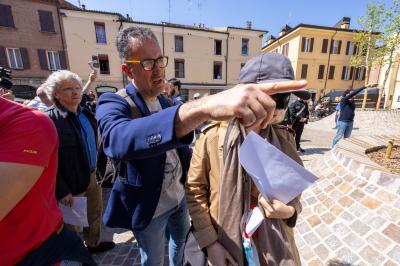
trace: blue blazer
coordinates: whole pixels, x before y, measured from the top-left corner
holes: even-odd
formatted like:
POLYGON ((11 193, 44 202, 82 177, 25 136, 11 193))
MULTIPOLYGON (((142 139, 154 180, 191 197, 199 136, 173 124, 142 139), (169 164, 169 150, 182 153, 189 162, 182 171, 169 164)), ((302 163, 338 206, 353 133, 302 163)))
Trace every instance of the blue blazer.
POLYGON ((104 152, 109 157, 115 160, 125 160, 127 164, 126 182, 116 179, 103 218, 104 224, 110 227, 116 227, 142 231, 150 222, 153 216, 159 200, 164 174, 164 168, 166 157, 166 150, 177 149, 183 169, 181 181, 184 185, 189 164, 188 146, 193 139, 193 132, 180 139, 176 139, 174 128, 174 119, 180 105, 169 106, 168 101, 162 96, 158 97, 163 110, 151 115, 146 103, 131 82, 126 88, 128 94, 132 99, 142 114, 141 118, 131 119, 131 108, 125 99, 115 93, 105 93, 100 97, 97 105, 96 116, 101 134, 104 152))

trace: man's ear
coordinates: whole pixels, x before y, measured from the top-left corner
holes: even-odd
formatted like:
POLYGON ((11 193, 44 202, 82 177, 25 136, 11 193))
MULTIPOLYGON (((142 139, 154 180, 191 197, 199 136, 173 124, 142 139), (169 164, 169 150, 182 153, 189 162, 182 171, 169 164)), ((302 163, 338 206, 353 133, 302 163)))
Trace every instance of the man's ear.
POLYGON ((124 73, 131 79, 133 78, 130 68, 124 63, 122 65, 121 63, 121 68, 124 73))

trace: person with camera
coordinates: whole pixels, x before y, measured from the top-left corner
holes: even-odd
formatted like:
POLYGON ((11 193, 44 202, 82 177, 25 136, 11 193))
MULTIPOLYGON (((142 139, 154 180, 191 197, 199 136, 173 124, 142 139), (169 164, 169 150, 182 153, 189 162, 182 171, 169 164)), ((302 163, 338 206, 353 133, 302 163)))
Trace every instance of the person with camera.
POLYGON ((309 119, 309 115, 308 104, 306 100, 299 98, 296 101, 289 105, 289 116, 288 127, 293 129, 295 132, 295 138, 297 151, 301 152, 305 152, 305 150, 301 148, 300 143, 301 137, 304 129, 305 123, 306 125, 309 119))
POLYGON ((11 70, 10 70, 6 68, 0 67, 0 97, 2 97, 11 101, 13 101, 15 98, 11 90, 12 85, 13 85, 11 81, 12 77, 11 76, 11 70))

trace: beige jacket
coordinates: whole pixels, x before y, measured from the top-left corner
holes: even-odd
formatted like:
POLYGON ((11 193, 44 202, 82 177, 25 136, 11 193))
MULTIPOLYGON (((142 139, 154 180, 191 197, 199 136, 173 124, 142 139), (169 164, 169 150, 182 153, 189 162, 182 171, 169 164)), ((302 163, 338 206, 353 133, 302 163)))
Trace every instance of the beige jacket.
MULTIPOLYGON (((208 246, 218 240, 221 235, 220 221, 218 220, 219 210, 218 211, 220 193, 219 192, 221 170, 220 168, 223 164, 223 148, 226 131, 228 126, 228 122, 213 122, 204 128, 201 135, 196 144, 192 157, 191 166, 189 171, 187 184, 186 188, 188 205, 194 229, 194 235, 197 240, 200 247, 203 248, 208 246)), ((280 126, 269 126, 269 134, 273 133, 275 140, 278 136, 279 142, 278 147, 289 156, 301 164, 301 161, 296 152, 293 134, 286 129, 280 126)), ((288 244, 291 248, 294 254, 296 264, 300 264, 297 251, 294 240, 292 228, 288 226, 283 221, 288 240, 288 244)), ((301 206, 298 198, 289 203, 295 208, 297 214, 301 212, 301 206)), ((244 259, 239 256, 238 260, 244 259)), ((231 253, 237 251, 231 250, 231 253)))

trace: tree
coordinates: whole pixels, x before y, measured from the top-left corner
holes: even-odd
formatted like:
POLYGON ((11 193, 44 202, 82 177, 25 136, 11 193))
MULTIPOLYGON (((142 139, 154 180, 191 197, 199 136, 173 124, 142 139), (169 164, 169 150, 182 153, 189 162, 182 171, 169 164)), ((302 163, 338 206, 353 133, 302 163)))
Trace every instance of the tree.
MULTIPOLYGON (((379 91, 379 96, 376 108, 379 109, 382 94, 385 88, 386 83, 391 69, 394 62, 397 58, 396 50, 400 48, 400 3, 398 0, 394 0, 392 4, 385 13, 385 22, 383 30, 383 34, 382 39, 384 44, 383 51, 383 60, 382 65, 388 65, 388 66, 385 72, 383 83, 379 91)), ((389 100, 386 102, 388 107, 390 107, 393 96, 393 90, 389 87, 389 92, 387 96, 389 100)))
MULTIPOLYGON (((366 74, 365 79, 365 85, 367 85, 369 81, 369 78, 372 65, 376 63, 381 57, 380 49, 376 49, 376 44, 381 43, 381 38, 382 34, 379 32, 382 28, 384 21, 385 8, 383 4, 372 3, 367 5, 366 13, 362 16, 358 18, 358 22, 361 27, 361 30, 357 32, 354 38, 354 41, 358 48, 358 53, 352 56, 350 60, 350 65, 354 67, 365 67, 366 74)), ((364 94, 364 98, 362 108, 365 108, 367 97, 367 92, 365 89, 364 94)))

